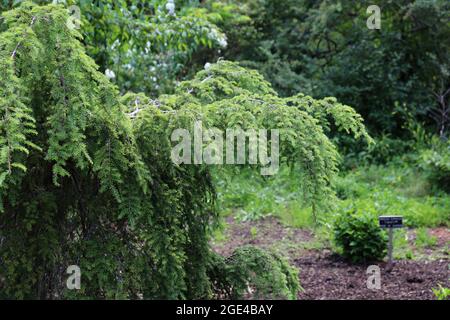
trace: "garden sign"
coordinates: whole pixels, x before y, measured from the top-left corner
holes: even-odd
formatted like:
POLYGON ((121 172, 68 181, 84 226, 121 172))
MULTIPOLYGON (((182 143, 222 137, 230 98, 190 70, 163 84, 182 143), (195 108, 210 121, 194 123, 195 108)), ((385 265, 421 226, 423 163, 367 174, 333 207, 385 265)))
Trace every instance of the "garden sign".
POLYGON ((393 229, 396 228, 402 228, 403 226, 403 217, 401 216, 380 216, 379 219, 379 224, 381 228, 387 228, 389 233, 388 252, 388 267, 392 267, 393 257, 392 259, 393 245, 393 229))

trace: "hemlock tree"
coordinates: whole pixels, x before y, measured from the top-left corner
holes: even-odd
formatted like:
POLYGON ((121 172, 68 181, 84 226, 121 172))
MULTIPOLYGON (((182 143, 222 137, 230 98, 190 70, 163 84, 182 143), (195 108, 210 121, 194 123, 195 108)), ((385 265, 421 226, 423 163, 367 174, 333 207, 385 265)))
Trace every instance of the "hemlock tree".
POLYGON ((232 62, 221 61, 198 73, 193 80, 181 83, 172 94, 153 100, 142 94, 130 93, 122 97, 86 54, 77 31, 67 29, 67 10, 55 5, 40 6, 25 2, 17 9, 4 13, 3 31, 0 38, 0 298, 152 298, 175 299, 181 298, 242 297, 249 285, 255 288, 258 297, 295 298, 299 289, 297 272, 276 254, 250 247, 239 249, 229 259, 213 254, 208 243, 210 232, 217 220, 216 197, 209 167, 204 165, 174 165, 170 156, 173 145, 170 134, 177 128, 191 129, 195 120, 201 120, 205 127, 230 128, 234 127, 280 129, 281 160, 303 173, 302 185, 315 212, 328 208, 334 197, 333 178, 337 173, 338 152, 326 135, 334 127, 370 141, 359 115, 351 108, 338 103, 332 98, 317 100, 301 95, 281 99, 259 73, 239 67, 232 62), (81 290, 68 291, 65 285, 67 267, 76 264, 82 269, 81 290))

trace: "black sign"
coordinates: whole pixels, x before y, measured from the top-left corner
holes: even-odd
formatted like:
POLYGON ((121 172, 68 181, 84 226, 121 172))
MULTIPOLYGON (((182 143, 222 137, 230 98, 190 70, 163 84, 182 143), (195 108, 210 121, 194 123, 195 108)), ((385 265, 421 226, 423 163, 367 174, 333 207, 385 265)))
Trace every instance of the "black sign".
POLYGON ((403 226, 403 217, 401 216, 380 216, 379 219, 379 224, 381 228, 402 228, 403 226))

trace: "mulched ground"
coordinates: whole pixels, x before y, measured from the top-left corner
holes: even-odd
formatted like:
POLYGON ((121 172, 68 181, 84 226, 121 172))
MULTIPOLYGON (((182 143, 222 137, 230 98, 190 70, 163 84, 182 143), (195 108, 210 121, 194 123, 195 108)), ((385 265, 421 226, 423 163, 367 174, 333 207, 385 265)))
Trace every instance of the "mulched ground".
MULTIPOLYGON (((301 284, 305 291, 299 294, 299 299, 415 299, 419 300, 434 299, 434 295, 431 289, 436 287, 440 284, 446 287, 450 286, 449 258, 441 255, 438 260, 401 260, 396 262, 392 270, 388 271, 385 262, 378 263, 381 273, 381 288, 377 290, 368 289, 366 282, 369 276, 366 272, 368 265, 357 265, 349 263, 327 249, 317 250, 308 249, 307 244, 314 241, 314 236, 310 231, 285 227, 276 219, 271 217, 253 222, 237 222, 230 216, 227 220, 228 227, 225 231, 226 240, 222 242, 213 244, 215 251, 223 255, 227 256, 237 247, 247 244, 251 244, 266 248, 287 248, 282 252, 287 255, 293 265, 299 267, 301 284)), ((449 228, 436 228, 429 232, 438 238, 438 246, 434 249, 442 251, 443 247, 448 246, 450 235, 449 228)))
POLYGON ((431 289, 436 288, 438 283, 449 287, 449 260, 427 261, 411 261, 407 260, 397 261, 391 271, 387 271, 386 263, 377 263, 380 268, 381 288, 372 290, 367 288, 366 282, 369 276, 366 272, 368 265, 352 265, 327 251, 323 253, 310 253, 299 259, 295 259, 295 265, 299 267, 301 283, 305 291, 299 294, 299 299, 415 299, 419 300, 434 299, 434 295, 431 289))
POLYGON ((301 229, 292 228, 288 228, 281 224, 277 218, 269 217, 255 221, 238 222, 232 217, 227 217, 226 222, 227 229, 225 230, 226 240, 224 243, 212 243, 215 251, 225 256, 231 255, 235 248, 245 245, 254 245, 265 248, 273 247, 274 243, 285 242, 290 242, 294 243, 307 242, 312 240, 314 236, 310 231, 301 229), (256 234, 252 234, 252 229, 256 230, 256 234))

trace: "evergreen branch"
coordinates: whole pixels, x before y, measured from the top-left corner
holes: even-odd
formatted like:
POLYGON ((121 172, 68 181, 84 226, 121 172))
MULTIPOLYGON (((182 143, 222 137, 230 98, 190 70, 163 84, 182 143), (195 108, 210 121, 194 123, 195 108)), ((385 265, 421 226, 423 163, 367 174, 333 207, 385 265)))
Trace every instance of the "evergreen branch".
MULTIPOLYGON (((16 46, 13 52, 12 51, 11 58, 14 59, 15 59, 17 52, 19 48, 24 40, 21 40, 16 46)), ((35 16, 33 16, 32 20, 29 26, 30 29, 33 26, 35 22, 37 17, 35 16)))
MULTIPOLYGON (((8 175, 12 175, 12 149, 11 140, 9 136, 8 134, 6 139, 7 141, 7 171, 8 175)), ((24 40, 20 40, 22 41, 19 41, 11 55, 11 59, 15 59, 17 52, 21 45, 24 40)), ((10 118, 10 114, 9 109, 10 108, 6 107, 5 114, 5 122, 9 122, 10 118)), ((36 16, 33 16, 32 20, 29 26, 31 28, 34 24, 36 20, 36 16)), ((13 66, 14 68, 14 63, 13 66)))

